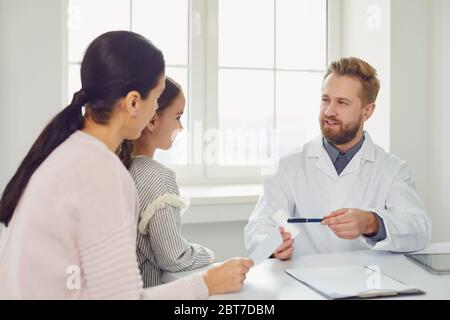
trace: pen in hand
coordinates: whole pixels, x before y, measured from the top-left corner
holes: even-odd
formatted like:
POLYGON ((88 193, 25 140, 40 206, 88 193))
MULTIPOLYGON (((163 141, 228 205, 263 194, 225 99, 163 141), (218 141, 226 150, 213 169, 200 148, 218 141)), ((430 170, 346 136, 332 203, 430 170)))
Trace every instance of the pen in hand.
POLYGON ((319 223, 323 221, 323 219, 321 218, 288 218, 287 222, 290 223, 319 223))

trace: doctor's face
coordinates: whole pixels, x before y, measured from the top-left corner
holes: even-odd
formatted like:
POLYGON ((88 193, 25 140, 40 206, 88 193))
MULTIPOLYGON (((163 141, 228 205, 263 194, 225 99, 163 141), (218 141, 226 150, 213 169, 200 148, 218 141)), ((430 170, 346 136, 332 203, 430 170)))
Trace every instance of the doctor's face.
POLYGON ((358 79, 348 76, 342 76, 332 73, 324 80, 322 88, 322 97, 319 121, 322 134, 326 139, 335 145, 344 145, 350 143, 358 136, 358 142, 363 132, 363 124, 366 119, 362 102, 360 95, 362 91, 362 85, 358 79))

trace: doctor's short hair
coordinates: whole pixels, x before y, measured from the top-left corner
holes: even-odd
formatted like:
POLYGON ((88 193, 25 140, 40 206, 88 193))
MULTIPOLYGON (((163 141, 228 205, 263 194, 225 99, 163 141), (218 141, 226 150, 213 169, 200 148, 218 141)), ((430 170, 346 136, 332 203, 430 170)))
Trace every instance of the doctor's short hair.
POLYGON ((346 58, 341 58, 332 62, 329 66, 324 77, 324 80, 332 73, 342 76, 350 76, 356 78, 361 81, 362 87, 362 91, 360 97, 364 105, 369 104, 375 102, 380 88, 380 83, 378 78, 376 69, 374 68, 368 63, 358 58, 352 57, 346 58))

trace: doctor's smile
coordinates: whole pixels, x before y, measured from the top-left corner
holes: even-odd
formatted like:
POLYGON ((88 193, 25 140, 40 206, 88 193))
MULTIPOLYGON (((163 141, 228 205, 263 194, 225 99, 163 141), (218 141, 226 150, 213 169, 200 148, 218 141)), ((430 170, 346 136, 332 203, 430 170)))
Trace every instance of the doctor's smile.
POLYGON ((325 124, 327 126, 335 127, 340 125, 340 122, 330 120, 326 120, 321 123, 325 124))

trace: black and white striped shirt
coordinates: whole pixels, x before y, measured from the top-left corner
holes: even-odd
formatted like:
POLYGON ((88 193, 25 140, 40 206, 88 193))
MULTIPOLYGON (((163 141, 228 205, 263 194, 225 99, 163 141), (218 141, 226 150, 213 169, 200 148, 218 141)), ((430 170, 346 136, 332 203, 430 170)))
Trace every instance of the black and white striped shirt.
POLYGON ((137 238, 137 254, 139 266, 145 287, 150 287, 162 284, 162 272, 177 272, 197 269, 214 261, 214 254, 211 250, 198 244, 189 243, 181 236, 181 220, 180 213, 185 204, 179 195, 179 191, 174 172, 151 158, 146 156, 133 157, 130 172, 137 187, 140 205, 139 212, 139 230, 137 238))

